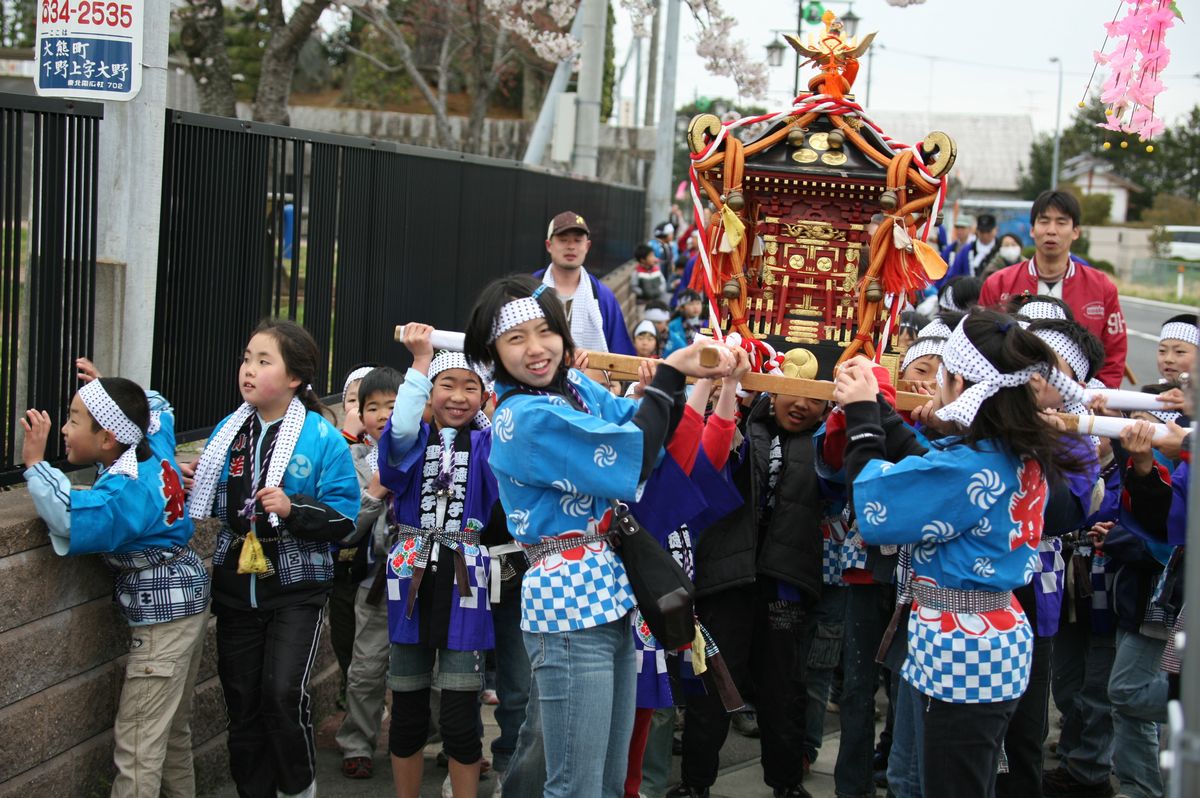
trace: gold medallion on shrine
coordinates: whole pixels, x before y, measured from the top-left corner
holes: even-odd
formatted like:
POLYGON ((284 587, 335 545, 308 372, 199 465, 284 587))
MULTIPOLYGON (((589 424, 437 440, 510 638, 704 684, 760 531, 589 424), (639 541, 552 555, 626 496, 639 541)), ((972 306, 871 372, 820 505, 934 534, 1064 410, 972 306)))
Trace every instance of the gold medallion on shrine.
POLYGON ((816 151, 807 148, 796 150, 791 156, 794 161, 801 163, 812 163, 818 160, 818 155, 816 151))
POLYGON ((828 134, 824 132, 820 132, 810 135, 807 141, 807 145, 814 150, 819 151, 825 151, 829 149, 828 134))
POLYGON ((827 165, 834 166, 839 166, 845 164, 847 161, 847 156, 845 152, 826 152, 821 157, 822 162, 827 165))

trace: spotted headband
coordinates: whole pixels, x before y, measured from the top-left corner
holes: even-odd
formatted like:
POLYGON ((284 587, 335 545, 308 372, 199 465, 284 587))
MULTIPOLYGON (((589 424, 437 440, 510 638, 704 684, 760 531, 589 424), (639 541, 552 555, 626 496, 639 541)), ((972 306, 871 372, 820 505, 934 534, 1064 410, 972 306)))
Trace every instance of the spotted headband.
MULTIPOLYGON (((78 393, 82 402, 98 425, 103 429, 111 432, 117 441, 129 447, 108 470, 113 473, 123 474, 133 479, 138 478, 136 446, 145 436, 142 431, 120 408, 107 392, 98 378, 81 387, 78 393)), ((152 434, 160 429, 159 412, 151 412, 147 433, 152 434)))
POLYGON ((941 337, 922 337, 913 342, 906 351, 899 371, 903 373, 911 363, 922 357, 933 355, 941 357, 946 339, 941 337))
POLYGON ((1031 300, 1017 309, 1017 313, 1031 320, 1067 320, 1067 316, 1062 307, 1050 302, 1031 300))
POLYGON ((1030 330, 1045 343, 1069 365, 1074 374, 1075 380, 1082 382, 1086 380, 1090 364, 1088 359, 1077 343, 1064 333, 1056 330, 1040 329, 1030 330))
POLYGON ((945 374, 959 375, 967 382, 972 384, 953 401, 935 411, 937 416, 944 421, 953 421, 964 427, 970 427, 982 403, 1003 388, 1017 387, 1028 383, 1033 374, 1043 373, 1048 364, 1036 364, 1016 372, 1002 373, 978 350, 965 332, 965 317, 945 342, 942 353, 943 363, 938 373, 939 384, 943 383, 945 374))
POLYGON ((1195 346, 1200 346, 1200 329, 1195 325, 1184 322, 1170 322, 1162 326, 1159 338, 1160 342, 1168 339, 1184 341, 1195 346))
POLYGON ((539 295, 545 290, 546 285, 542 284, 537 287, 531 296, 510 301, 501 307, 493 324, 491 337, 490 341, 494 341, 510 329, 533 319, 544 318, 545 314, 538 300, 539 295))

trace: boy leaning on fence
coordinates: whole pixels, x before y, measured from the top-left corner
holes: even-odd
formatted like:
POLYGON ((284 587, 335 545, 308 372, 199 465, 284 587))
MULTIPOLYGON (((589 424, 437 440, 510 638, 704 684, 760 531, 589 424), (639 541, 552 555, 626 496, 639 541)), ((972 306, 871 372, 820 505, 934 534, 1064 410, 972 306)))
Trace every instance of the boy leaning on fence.
POLYGON ((48 412, 30 409, 21 421, 26 435, 22 452, 29 491, 38 512, 48 526, 53 550, 60 555, 99 554, 115 574, 114 601, 131 627, 130 651, 114 729, 116 774, 112 796, 171 794, 195 794, 190 723, 192 694, 202 650, 210 590, 210 578, 200 557, 189 547, 194 525, 185 511, 185 493, 174 456, 175 442, 172 408, 162 396, 121 378, 103 378, 88 359, 76 361, 83 385, 71 401, 68 417, 61 429, 70 463, 78 465, 97 464, 98 476, 91 489, 72 491, 65 473, 45 462, 44 451, 52 427, 48 412))

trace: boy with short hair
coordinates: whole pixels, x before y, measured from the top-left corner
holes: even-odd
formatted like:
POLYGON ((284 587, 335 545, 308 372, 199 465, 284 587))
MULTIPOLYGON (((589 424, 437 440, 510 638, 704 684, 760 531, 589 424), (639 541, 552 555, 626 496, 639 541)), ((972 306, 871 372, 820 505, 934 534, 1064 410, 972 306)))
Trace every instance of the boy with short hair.
POLYGON ((392 525, 387 508, 391 493, 380 484, 377 445, 393 409, 402 376, 393 368, 379 367, 361 376, 357 388, 356 414, 364 434, 364 442, 352 445, 351 450, 361 491, 361 507, 356 522, 358 536, 356 559, 365 567, 366 575, 359 583, 354 603, 355 629, 352 658, 347 675, 346 699, 347 714, 335 738, 343 753, 342 773, 348 778, 364 779, 373 777, 373 754, 383 713, 389 652, 386 602, 382 601, 382 568, 389 546, 389 530, 392 525))

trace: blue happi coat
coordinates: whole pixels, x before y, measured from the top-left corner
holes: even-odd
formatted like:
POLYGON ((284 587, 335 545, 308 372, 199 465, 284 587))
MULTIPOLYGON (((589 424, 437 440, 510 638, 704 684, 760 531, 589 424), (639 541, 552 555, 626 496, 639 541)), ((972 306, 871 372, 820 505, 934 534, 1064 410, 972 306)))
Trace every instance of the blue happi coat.
MULTIPOLYGON (((381 484, 393 493, 393 515, 396 523, 419 529, 433 528, 430 514, 437 501, 424 487, 433 474, 427 473, 431 464, 440 460, 443 446, 429 424, 419 419, 430 387, 426 376, 410 369, 397 395, 396 405, 379 443, 379 471, 381 484), (393 435, 393 425, 409 427, 408 435, 393 435)), ((472 595, 462 596, 458 584, 452 586, 447 645, 452 650, 468 651, 494 649, 494 632, 488 592, 491 559, 485 546, 462 544, 459 551, 465 562, 472 595)), ((488 464, 493 435, 489 428, 481 430, 461 430, 455 442, 455 470, 466 460, 466 478, 453 480, 451 502, 462 502, 461 518, 444 526, 481 532, 486 526, 498 496, 496 481, 488 464)), ((416 602, 408 615, 408 596, 416 562, 425 542, 403 533, 390 549, 386 565, 389 637, 393 644, 422 644, 420 602, 416 602)), ((444 551, 438 560, 443 569, 434 577, 431 564, 424 578, 432 586, 433 578, 454 580, 453 553, 444 551)))
MULTIPOLYGON (((527 545, 565 534, 584 535, 604 517, 610 499, 633 501, 640 497, 640 475, 644 442, 643 431, 631 421, 638 406, 635 401, 617 397, 573 368, 567 377, 586 406, 587 412, 575 409, 562 394, 522 392, 514 385, 497 382, 496 391, 503 401, 493 417, 493 442, 490 463, 495 473, 511 536, 527 545)), ((522 630, 534 632, 561 632, 593 627, 625 617, 635 603, 623 565, 605 542, 597 542, 540 560, 527 571, 522 582, 522 630)))
MULTIPOLYGON (((870 544, 915 544, 912 559, 914 582, 961 590, 1005 592, 1029 583, 1035 571, 1048 491, 1040 466, 1034 461, 1023 462, 989 440, 973 448, 946 438, 922 456, 909 456, 895 464, 872 459, 853 482, 853 502, 862 536, 870 544)), ((1019 603, 1013 598, 1010 608, 984 613, 940 612, 914 604, 908 627, 909 649, 902 671, 903 678, 927 696, 952 703, 991 703, 1019 698, 1027 686, 1031 664, 1033 632, 1019 603)))

